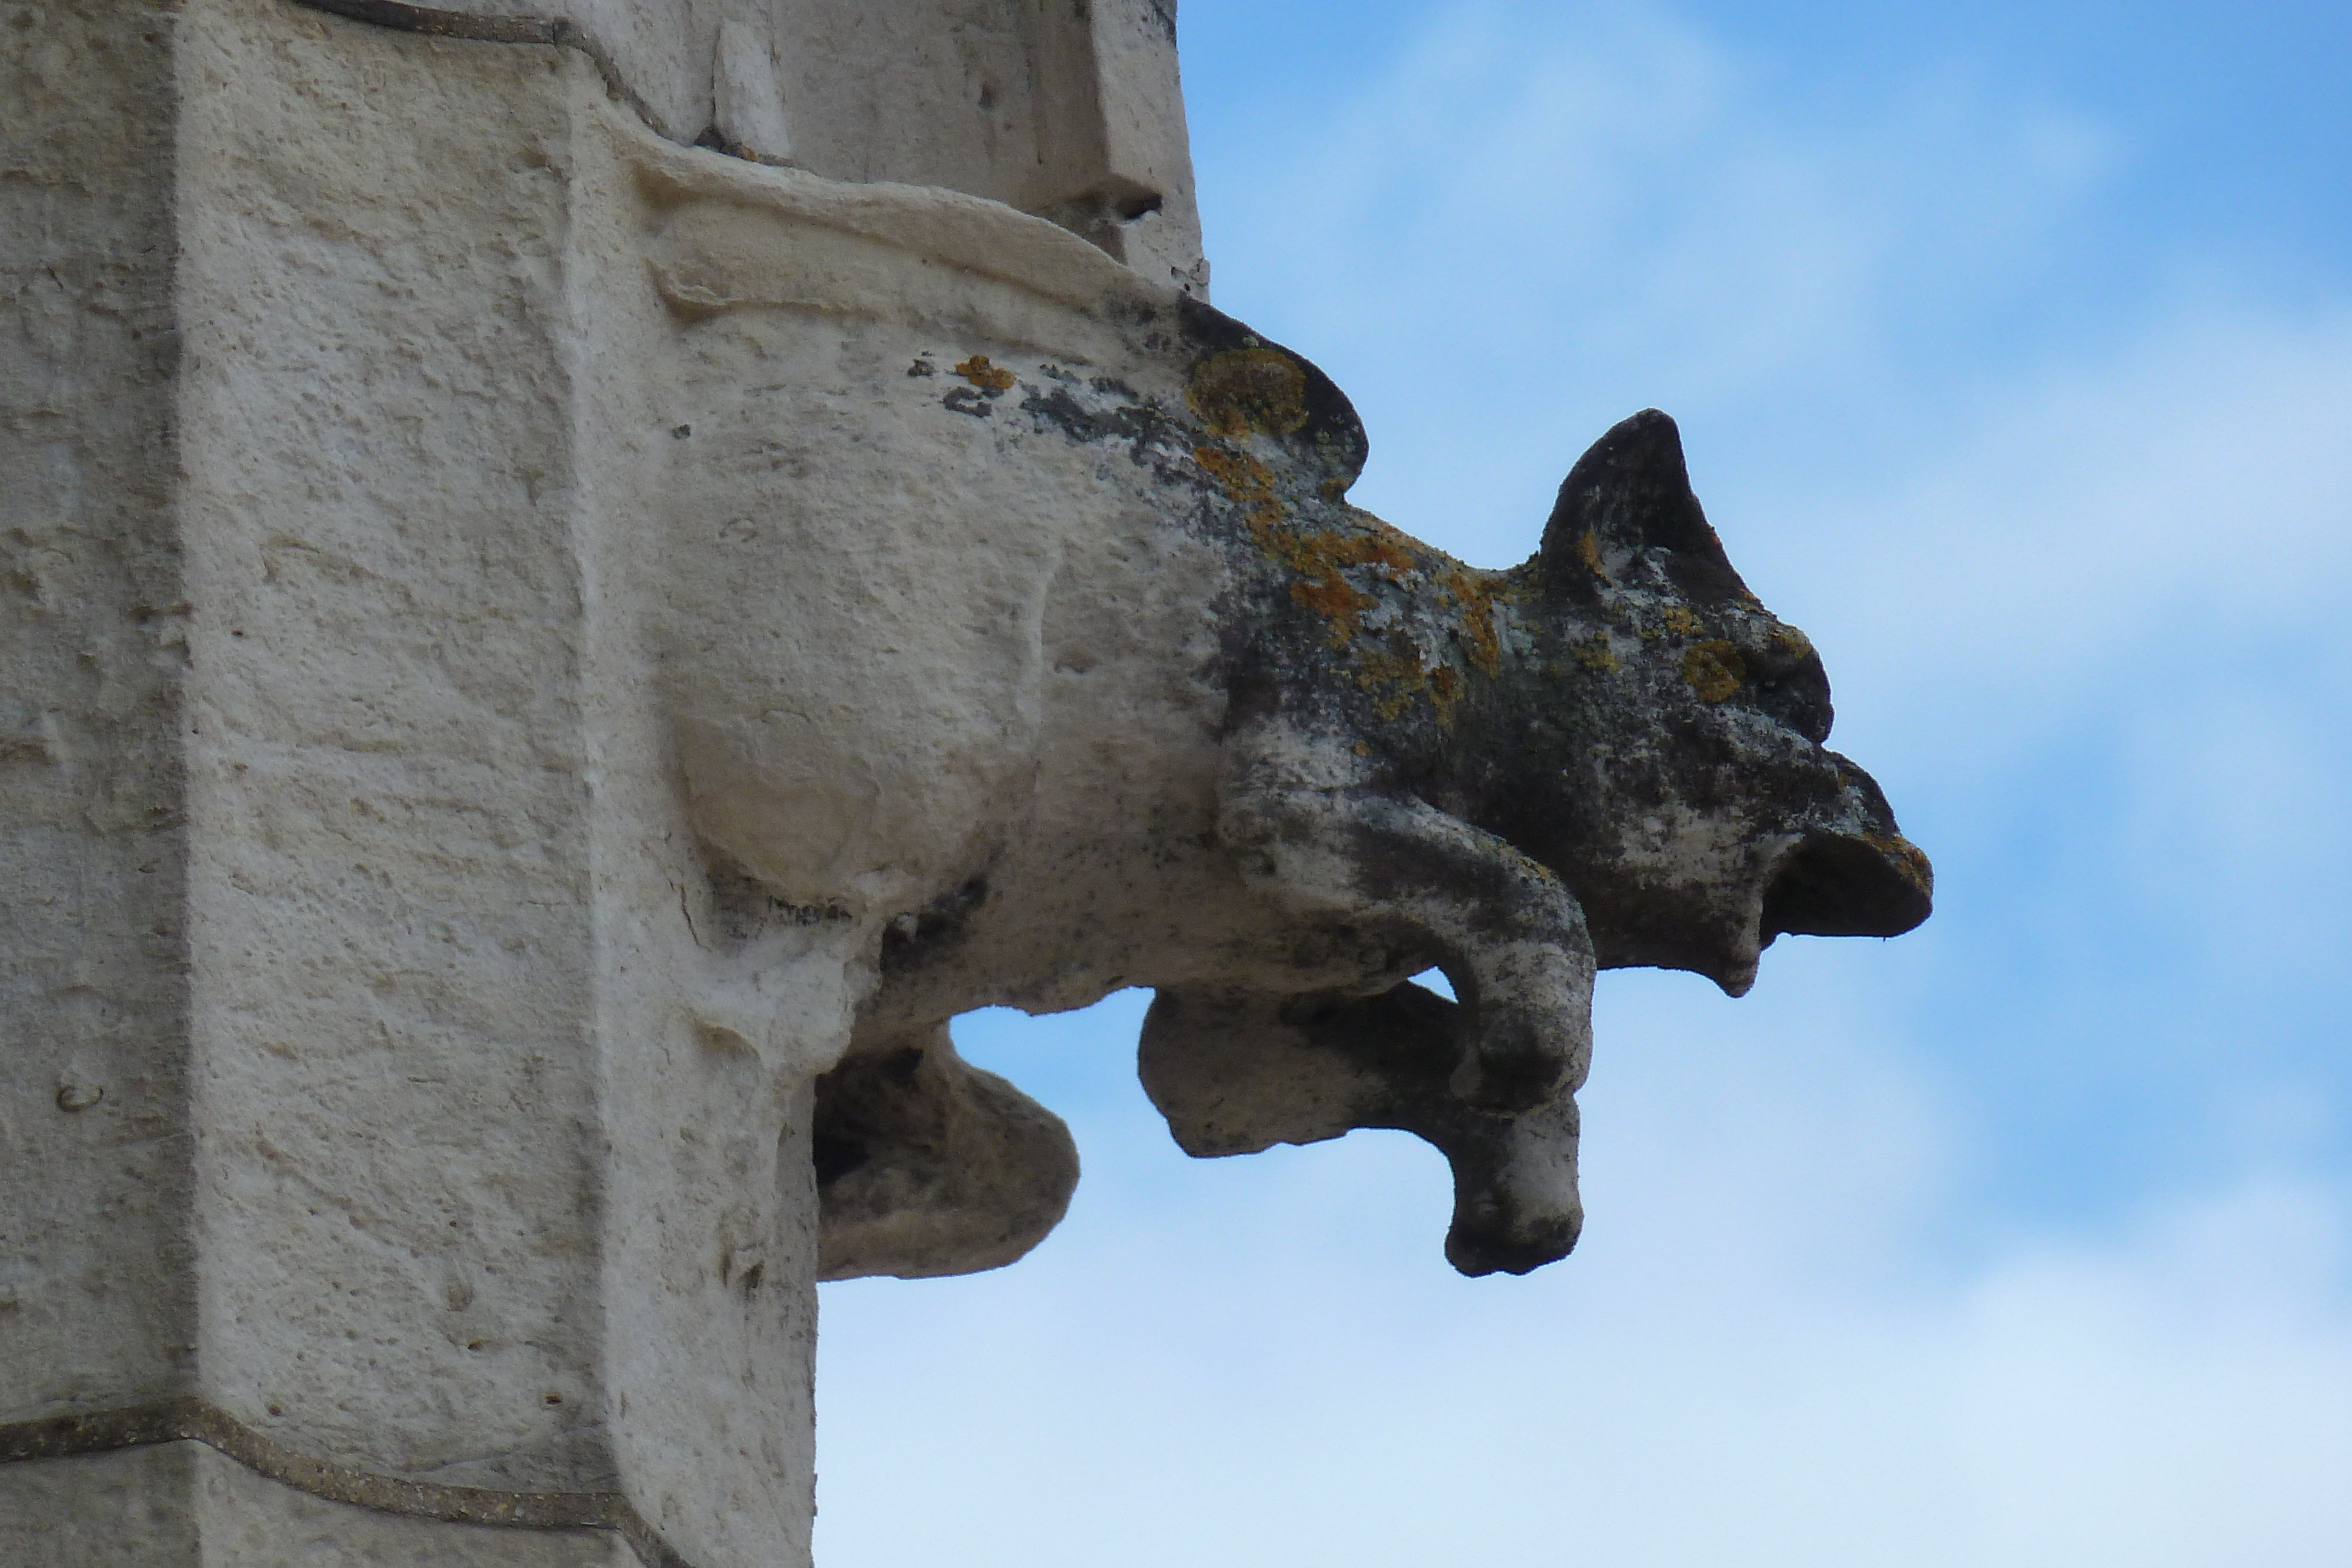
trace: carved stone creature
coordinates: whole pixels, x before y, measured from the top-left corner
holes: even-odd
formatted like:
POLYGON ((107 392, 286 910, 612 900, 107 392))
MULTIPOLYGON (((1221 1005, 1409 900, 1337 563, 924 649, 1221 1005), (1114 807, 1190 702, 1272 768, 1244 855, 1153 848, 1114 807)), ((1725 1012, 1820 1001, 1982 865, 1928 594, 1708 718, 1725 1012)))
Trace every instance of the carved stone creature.
POLYGON ((313 0, 13 6, 0 61, 0 1562, 612 1561, 617 1530, 647 1564, 807 1563, 817 1273, 945 1273, 1009 1261, 1062 1212, 1076 1157, 1053 1116, 954 1055, 945 1020, 987 1003, 1048 1011, 1153 985, 1144 1073, 1186 1147, 1215 1154, 1381 1124, 1415 1129, 1455 1161, 1462 1267, 1529 1268, 1572 1239, 1574 1108, 1597 964, 1681 963, 1738 988, 1776 931, 1898 931, 1926 912, 1927 875, 1864 778, 1820 747, 1829 709, 1811 651, 1745 597, 1689 497, 1670 425, 1642 415, 1579 465, 1537 560, 1499 575, 1468 569, 1346 504, 1363 434, 1320 373, 1204 306, 1166 0, 313 0), (1405 983, 1433 963, 1452 976, 1458 1009, 1405 983), (800 167, 680 146, 691 136, 800 167))
POLYGON ((1752 984, 1760 950, 1780 934, 1896 936, 1928 915, 1932 876, 1867 775, 1825 747, 1832 714, 1827 679, 1808 639, 1765 611, 1738 580, 1691 490, 1673 421, 1648 410, 1613 427, 1570 471, 1534 559, 1506 574, 1477 573, 1361 516, 1307 546, 1332 564, 1365 559, 1365 581, 1333 571, 1259 601, 1285 632, 1237 679, 1248 716, 1229 740, 1219 831, 1255 883, 1300 914, 1380 934, 1393 954, 1389 969, 1351 987, 1286 995, 1214 987, 1163 989, 1147 1019, 1144 1082, 1188 1153, 1222 1155, 1381 1126, 1414 1132, 1447 1155, 1457 1189, 1446 1255, 1463 1273, 1523 1272, 1565 1255, 1579 1234, 1574 1093, 1587 1073, 1594 968, 1643 965, 1695 970, 1737 997, 1752 984), (1393 976, 1427 964, 1446 973, 1460 1004, 1393 976))
MULTIPOLYGON (((1059 1220, 1078 1167, 1059 1120, 953 1053, 946 1020, 987 1004, 1060 1011, 1133 984, 1158 988, 1140 1048, 1144 1084, 1189 1153, 1224 1155, 1372 1126, 1409 1129, 1447 1154, 1457 1188, 1447 1256, 1463 1272, 1524 1271, 1566 1254, 1579 1232, 1574 1092, 1586 1074, 1595 968, 1639 964, 1692 969, 1740 994, 1780 933, 1895 936, 1927 916, 1931 876, 1869 776, 1828 748, 1830 691, 1812 645, 1747 592, 1692 495, 1675 424, 1653 410, 1619 423, 1573 466, 1534 558, 1502 573, 1472 569, 1346 502, 1366 441, 1346 398, 1314 367, 1193 299, 1131 291, 1082 312, 1118 340, 1091 365, 851 324, 825 363, 880 392, 816 410, 745 392, 756 360, 701 346, 698 366, 741 365, 709 389, 672 517, 703 562, 667 661, 691 820, 712 853, 772 909, 829 909, 879 937, 878 971, 845 1056, 817 1083, 822 1277, 948 1275, 1012 1261, 1059 1220), (818 486, 889 497, 850 531, 825 520, 818 486), (1438 967, 1458 1004, 1409 981, 1438 967), (904 374, 877 374, 897 343, 904 374)), ((667 289, 673 301, 764 298, 740 279, 752 247, 673 241, 667 289)))

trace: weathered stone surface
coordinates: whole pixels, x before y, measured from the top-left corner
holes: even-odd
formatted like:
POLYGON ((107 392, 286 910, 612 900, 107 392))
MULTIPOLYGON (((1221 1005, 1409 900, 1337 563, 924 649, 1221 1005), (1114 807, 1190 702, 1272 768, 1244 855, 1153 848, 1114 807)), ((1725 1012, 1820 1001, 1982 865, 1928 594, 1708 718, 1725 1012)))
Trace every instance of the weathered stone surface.
MULTIPOLYGON (((1827 749, 1828 687, 1810 644, 1748 597, 1692 496, 1671 422, 1636 414, 1579 461, 1528 564, 1478 571, 1348 504, 1366 439, 1344 397, 1312 365, 1210 308, 1129 204, 1174 178, 1148 143, 1172 121, 1173 72, 1116 123, 1005 108, 1076 169, 1139 168, 1129 185, 988 187, 999 165, 839 164, 852 148, 913 161, 927 142, 801 115, 772 12, 693 12, 713 139, 805 166, 767 165, 660 136, 636 112, 672 14, 614 6, 604 49, 371 24, 277 0, 10 10, 0 423, 8 837, 1 1137, 0 1479, 33 1520, 64 1497, 120 1498, 132 1533, 72 1527, 48 1561, 396 1561, 596 1562, 624 1538, 648 1562, 722 1568, 806 1560, 816 1279, 993 1268, 1034 1245, 1067 1204, 1078 1156, 1052 1114, 953 1056, 945 1020, 976 1006, 1073 1009, 1128 984, 1160 988, 1142 1046, 1146 1083, 1185 1148, 1209 1155, 1396 1125, 1433 1141, 1454 1165, 1456 1267, 1525 1270, 1574 1242, 1576 1106, 1596 967, 1670 963, 1740 990, 1778 932, 1895 933, 1926 915, 1927 874, 1865 774, 1827 749), (1408 983, 1438 965, 1458 1006, 1408 983)), ((955 28, 900 37, 918 12, 809 10, 870 56, 966 60, 955 28)), ((1160 12, 1102 3, 1086 47, 1156 54, 1160 12)), ((989 45, 1043 49, 1044 6, 989 45)))
POLYGON ((467 0, 429 7, 386 0, 308 0, 329 11, 432 36, 569 45, 592 52, 614 85, 666 135, 847 181, 903 183, 963 191, 1049 217, 1151 277, 1205 298, 1207 282, 1177 68, 1175 0, 467 0))
MULTIPOLYGON (((763 641, 803 629, 856 646, 832 702, 780 727, 783 686, 816 696, 841 646, 694 653, 724 685, 681 685, 687 775, 703 836, 787 898, 919 906, 892 925, 858 1047, 908 1056, 929 1021, 982 1005, 1066 1009, 1133 983, 1161 988, 1146 1038, 1146 1082, 1187 1147, 1205 1155, 1331 1136, 1357 1125, 1405 1126, 1453 1158, 1461 1189, 1449 1253, 1465 1270, 1524 1270, 1564 1254, 1577 1233, 1572 1095, 1588 1064, 1591 986, 1596 964, 1669 964, 1745 990, 1762 945, 1781 931, 1894 935, 1927 914, 1927 872, 1865 774, 1827 749, 1828 688, 1811 644, 1748 596, 1692 498, 1671 422, 1646 413, 1614 429, 1571 473, 1538 556, 1507 574, 1469 569, 1344 503, 1364 447, 1351 413, 1312 368, 1198 308, 1139 319, 1116 385, 1005 349, 940 405, 990 414, 994 473, 1049 469, 1055 442, 1100 453, 1068 528, 1042 473, 1000 504, 975 482, 962 529, 987 538, 990 576, 967 577, 967 602, 888 608, 956 539, 939 528, 866 528, 829 547, 792 530, 733 578, 755 585, 763 641), (1448 972, 1459 1009, 1405 981, 1432 965, 1448 972)), ((864 1183, 898 1159, 870 1104, 887 1079, 853 1058, 866 1127, 816 1131, 856 1146, 864 1183)), ((908 1069, 894 1081, 944 1110, 953 1076, 908 1069)), ((908 1146, 909 1180, 948 1208, 972 1200, 913 1174, 931 1147, 908 1146)), ((872 1271, 946 1272, 950 1256, 909 1268, 897 1256, 872 1271)), ((832 1273, 861 1271, 846 1240, 826 1257, 832 1273)), ((761 428, 821 427, 798 409, 761 428)), ((1045 1164, 1033 1206, 1061 1178, 1045 1164)))
POLYGON ((226 1266, 202 1270, 202 1385, 232 1417, 337 1462, 466 1484, 582 1491, 613 1484, 599 1376, 592 825, 578 799, 592 742, 581 717, 583 564, 555 508, 573 473, 562 246, 569 196, 549 168, 569 152, 565 52, 412 39, 276 5, 218 5, 183 15, 184 548, 194 613, 191 767, 199 1203, 208 1252, 226 1266))
POLYGON ((199 1444, 183 1442, 70 1458, 0 1464, 0 1563, 73 1568, 200 1568, 204 1562, 204 1542, 195 1491, 199 1444))
POLYGON ((0 1423, 163 1397, 184 1388, 195 1351, 186 1043, 188 1019, 184 721, 188 607, 175 516, 175 409, 181 348, 174 297, 173 13, 161 5, 10 5, 0 11, 0 827, 9 892, 0 902, 0 1423))
POLYGON ((913 1038, 857 1041, 845 1061, 821 1079, 814 1109, 815 1176, 822 1197, 819 1278, 835 1279, 883 1273, 907 1278, 978 1271, 1015 1261, 1047 1234, 1064 1215, 1080 1173, 1076 1147, 1061 1121, 1001 1078, 962 1062, 943 1022, 913 1038))
POLYGON ((184 1441, 78 1457, 0 1466, 0 1563, 52 1568, 631 1568, 639 1561, 617 1531, 515 1530, 407 1517, 320 1498, 263 1478, 200 1443, 184 1441))

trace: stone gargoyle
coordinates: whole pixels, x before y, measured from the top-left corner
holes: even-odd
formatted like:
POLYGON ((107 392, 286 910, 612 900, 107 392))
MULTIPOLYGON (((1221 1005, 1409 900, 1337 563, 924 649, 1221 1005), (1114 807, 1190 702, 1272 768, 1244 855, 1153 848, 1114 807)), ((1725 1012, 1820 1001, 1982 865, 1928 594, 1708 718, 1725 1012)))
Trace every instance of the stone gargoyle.
POLYGON ((1575 1108, 1598 967, 1681 965, 1738 990, 1777 933, 1897 933, 1927 914, 1927 872, 1867 778, 1826 749, 1828 693, 1811 647, 1748 597, 1693 500, 1673 425, 1637 414, 1575 465, 1533 560, 1503 573, 1471 569, 1348 504, 1365 436, 1323 374, 1199 300, 1168 3, 800 5, 471 0, 461 12, 380 0, 189 0, 166 5, 15 5, 0 62, 0 243, 19 302, 0 322, 0 611, 13 706, 0 735, 13 894, 0 908, 0 1561, 305 1561, 612 1562, 616 1530, 648 1565, 807 1563, 818 1276, 950 1274, 1010 1262, 1055 1223, 1077 1167, 1059 1122, 953 1051, 947 1020, 992 1003, 1046 1012, 1151 986, 1142 1074, 1185 1148, 1213 1155, 1381 1125, 1412 1130, 1454 1162, 1459 1268, 1526 1270, 1575 1239, 1575 1108), (704 124, 729 148, 801 152, 838 177, 679 144, 704 124), (1435 966, 1459 1004, 1410 983, 1435 966))
MULTIPOLYGON (((1533 558, 1505 572, 1473 569, 1348 503, 1367 443, 1349 402, 1315 366, 1177 291, 1089 274, 1049 310, 1035 297, 1078 246, 1029 267, 1021 290, 961 273, 951 309, 844 310, 864 267, 888 259, 793 222, 788 173, 773 220, 670 194, 654 249, 662 295, 689 328, 667 538, 696 570, 672 588, 664 665, 689 817, 745 933, 767 922, 838 922, 871 956, 849 1046, 816 1085, 822 1278, 962 1273, 1011 1262, 1059 1220, 1078 1167, 1059 1119, 953 1051, 947 1020, 986 1005, 1062 1011, 1132 985, 1157 988, 1140 1042, 1143 1082, 1186 1151, 1215 1156, 1381 1126, 1416 1133, 1449 1157, 1457 1192, 1446 1255, 1464 1273, 1523 1272, 1567 1253, 1580 1226, 1574 1159, 1596 968, 1656 965, 1696 971, 1738 995, 1778 934, 1895 936, 1928 915, 1931 874, 1868 774, 1829 748, 1830 690, 1814 647, 1748 592, 1693 495, 1675 425, 1656 411, 1625 419, 1573 465, 1533 558), (1458 1002, 1411 982, 1437 967, 1458 1002)), ((892 278, 899 298, 947 287, 892 278)))

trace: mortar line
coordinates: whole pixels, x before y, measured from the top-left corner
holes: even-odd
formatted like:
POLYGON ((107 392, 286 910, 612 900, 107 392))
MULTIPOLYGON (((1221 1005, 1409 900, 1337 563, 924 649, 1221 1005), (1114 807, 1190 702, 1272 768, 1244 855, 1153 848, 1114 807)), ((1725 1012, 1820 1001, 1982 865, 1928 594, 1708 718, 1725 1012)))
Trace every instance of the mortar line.
POLYGON ((0 1464, 60 1459, 184 1440, 200 1442, 265 1479, 321 1499, 398 1516, 491 1527, 530 1530, 603 1530, 619 1533, 646 1568, 692 1568, 689 1563, 654 1531, 622 1492, 509 1492, 384 1476, 308 1456, 264 1436, 199 1398, 189 1396, 110 1410, 0 1425, 0 1464))

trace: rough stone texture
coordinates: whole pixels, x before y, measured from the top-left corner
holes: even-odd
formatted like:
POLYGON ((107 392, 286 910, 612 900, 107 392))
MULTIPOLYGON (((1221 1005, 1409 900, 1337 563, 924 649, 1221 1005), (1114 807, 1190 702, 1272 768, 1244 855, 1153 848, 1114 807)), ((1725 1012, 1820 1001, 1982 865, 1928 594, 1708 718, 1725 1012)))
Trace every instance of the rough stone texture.
POLYGON ((578 51, 430 39, 270 4, 200 4, 170 14, 102 5, 10 12, 6 357, 8 689, 26 703, 9 756, 8 919, 0 1419, 20 1423, 138 1405, 190 1389, 268 1439, 341 1466, 438 1485, 595 1493, 624 1489, 709 1563, 769 1562, 806 1552, 814 1250, 804 1072, 780 1075, 695 1024, 679 888, 701 873, 632 701, 588 695, 599 662, 625 661, 625 616, 595 621, 597 440, 596 340, 580 319, 606 233, 572 212, 582 188, 626 223, 611 152, 574 146, 581 116, 620 114, 578 51), (710 1380, 740 1389, 739 1410, 664 1407, 668 1388, 710 1380), (632 966, 629 928, 651 905, 665 950, 632 966), (653 1174, 608 1203, 606 1166, 634 1162, 653 1174), (643 1057, 614 1067, 599 1052, 619 1035, 643 1057), (643 1385, 634 1426, 613 1408, 643 1385))
MULTIPOLYGON (((500 42, 352 20, 277 0, 9 10, 1 382, 9 835, 0 1136, 0 1498, 93 1500, 45 1562, 604 1561, 621 1541, 663 1568, 806 1561, 816 1279, 952 1273, 1010 1262, 1064 1212, 1078 1156, 1051 1113, 954 1056, 945 1020, 985 1004, 1054 1011, 1150 984, 1144 1080, 1185 1148, 1213 1155, 1391 1125, 1429 1138, 1454 1166, 1454 1264, 1524 1271, 1574 1243, 1576 1106, 1596 967, 1667 963, 1742 990, 1777 933, 1894 934, 1926 915, 1928 873, 1866 775, 1828 749, 1829 690, 1811 646, 1748 596, 1693 497, 1671 421, 1635 414, 1575 465, 1532 559, 1506 573, 1472 570, 1347 504, 1366 438, 1345 398, 1310 364, 1210 308, 1129 212, 1174 114, 1174 75, 1099 125, 1033 95, 1006 109, 1011 164, 919 164, 923 137, 801 115, 772 10, 583 9, 572 43, 500 42), (680 146, 639 117, 658 94, 632 28, 724 56, 697 80, 738 152, 782 137, 798 168, 680 146), (1144 158, 1092 208, 1037 147, 1083 171, 1144 158), (1409 984, 1439 965, 1459 1005, 1409 984)), ((975 8, 900 37, 919 10, 790 11, 857 60, 996 72, 980 41, 1035 63, 1061 8, 975 8)), ((1160 12, 1097 1, 1086 47, 1160 57, 1160 12)), ((940 86, 940 147, 981 151, 940 86)))
POLYGON ((549 1531, 498 1528, 399 1516, 319 1498, 260 1477, 208 1448, 193 1444, 173 1446, 189 1449, 193 1499, 204 1532, 206 1568, 633 1568, 637 1559, 614 1531, 549 1531))
POLYGON ((594 950, 583 779, 581 572, 561 506, 572 472, 562 267, 568 193, 549 169, 571 140, 563 98, 534 82, 565 74, 561 52, 401 39, 279 7, 223 5, 186 13, 183 167, 187 563, 194 615, 192 772, 199 1189, 207 1254, 237 1263, 202 1270, 204 1385, 231 1416, 338 1461, 464 1484, 596 1490, 612 1483, 597 1376, 594 950))
POLYGON ((194 1493, 198 1444, 184 1442, 71 1458, 0 1465, 0 1563, 15 1565, 55 1564, 67 1568, 191 1568, 202 1563, 203 1536, 194 1493))
POLYGON ((513 1530, 409 1518, 324 1500, 260 1477, 198 1443, 184 1441, 89 1456, 0 1466, 0 1562, 16 1568, 148 1568, 200 1562, 205 1568, 633 1568, 637 1560, 617 1531, 513 1530))
POLYGON ((190 1373, 195 1332, 188 1236, 186 809, 181 745, 188 613, 173 497, 175 376, 181 353, 173 301, 173 15, 166 7, 127 4, 0 7, 0 813, 9 894, 0 900, 0 1014, 7 1022, 0 1063, 0 1423, 156 1399, 182 1390, 190 1373))
POLYGON ((438 7, 390 0, 310 0, 323 8, 369 21, 440 35, 572 44, 593 53, 614 83, 664 134, 846 181, 904 183, 964 191, 1049 217, 1151 277, 1205 298, 1207 282, 1178 74, 1175 0, 467 0, 438 7))

